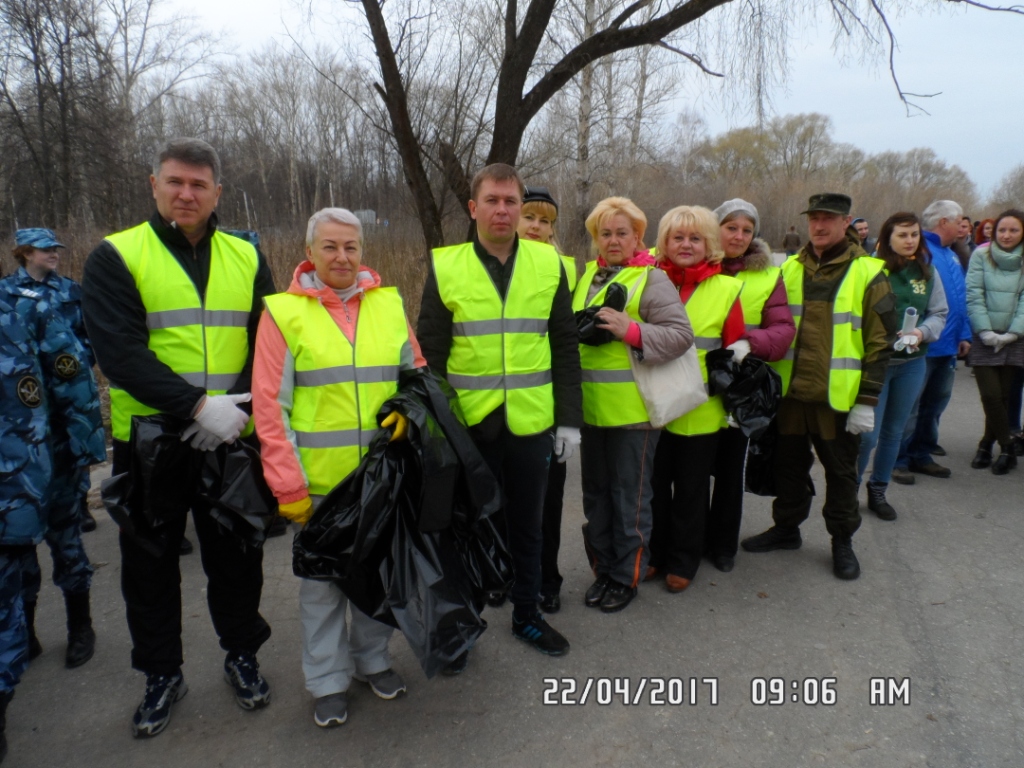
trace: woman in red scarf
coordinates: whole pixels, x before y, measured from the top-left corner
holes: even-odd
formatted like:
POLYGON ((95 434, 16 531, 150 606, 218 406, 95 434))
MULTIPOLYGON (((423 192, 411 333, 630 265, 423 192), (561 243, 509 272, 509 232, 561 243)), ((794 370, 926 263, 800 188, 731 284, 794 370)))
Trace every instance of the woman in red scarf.
POLYGON ((573 309, 580 313, 589 307, 602 307, 596 314, 597 327, 611 333, 605 343, 580 343, 580 356, 583 378, 584 426, 582 430, 581 459, 584 514, 587 519, 586 542, 596 580, 586 593, 585 604, 609 613, 624 609, 634 597, 647 565, 651 527, 651 478, 653 459, 660 432, 652 424, 632 374, 631 358, 640 364, 660 364, 679 357, 693 344, 693 333, 677 292, 642 244, 647 222, 643 213, 628 198, 612 197, 599 202, 586 221, 598 259, 589 263, 574 292, 573 309), (621 312, 605 302, 617 290, 625 300, 621 312))
MULTIPOLYGON (((680 592, 686 589, 695 575, 703 552, 710 476, 717 450, 720 431, 727 427, 727 416, 719 396, 713 396, 704 404, 666 425, 658 444, 654 462, 652 556, 645 580, 663 574, 669 592, 680 592)), ((660 222, 658 238, 659 267, 667 274, 678 291, 691 322, 705 384, 707 380, 705 357, 709 350, 729 347, 747 335, 739 296, 744 284, 738 279, 721 274, 721 262, 724 255, 720 245, 718 219, 708 208, 681 206, 667 212, 660 222)))

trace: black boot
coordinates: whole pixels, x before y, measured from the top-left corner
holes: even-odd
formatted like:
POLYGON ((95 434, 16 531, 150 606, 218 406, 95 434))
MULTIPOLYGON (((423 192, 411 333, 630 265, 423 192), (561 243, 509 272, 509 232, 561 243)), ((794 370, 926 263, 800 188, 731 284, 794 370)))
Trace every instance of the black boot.
POLYGON ((974 458, 971 463, 971 467, 977 469, 988 468, 992 463, 992 451, 993 443, 982 440, 979 444, 974 458))
POLYGON ((750 552, 766 552, 781 549, 795 550, 801 547, 802 538, 798 527, 785 527, 776 525, 771 528, 755 536, 747 538, 740 543, 743 549, 750 552))
POLYGON ((7 745, 5 733, 6 725, 6 711, 8 704, 14 696, 14 690, 0 693, 0 762, 3 761, 7 753, 7 745))
POLYGON ((852 537, 838 537, 834 536, 832 540, 833 570, 836 577, 845 580, 853 580, 858 578, 860 574, 860 566, 852 547, 852 537))
POLYGON ((894 508, 887 502, 885 494, 888 483, 874 483, 869 481, 867 484, 868 502, 868 508, 875 513, 881 520, 892 521, 897 518, 897 514, 894 508))
POLYGON ((95 531, 97 527, 96 521, 87 506, 83 505, 81 516, 80 525, 82 533, 95 531))
POLYGON ((1005 447, 1002 452, 992 465, 991 470, 993 474, 998 475, 1008 474, 1009 470, 1015 468, 1017 464, 1017 457, 1005 447))
POLYGON ((1024 436, 1018 433, 1012 436, 1009 447, 1008 452, 1010 452, 1015 456, 1019 457, 1024 456, 1024 436))
POLYGON ((34 602, 30 603, 26 602, 23 606, 26 621, 28 637, 28 653, 30 661, 38 657, 43 653, 43 649, 35 633, 34 624, 36 608, 37 604, 34 602))
POLYGON ((68 642, 66 654, 66 668, 74 668, 85 664, 94 655, 96 636, 91 624, 90 607, 90 596, 88 591, 80 593, 64 593, 67 616, 68 642))

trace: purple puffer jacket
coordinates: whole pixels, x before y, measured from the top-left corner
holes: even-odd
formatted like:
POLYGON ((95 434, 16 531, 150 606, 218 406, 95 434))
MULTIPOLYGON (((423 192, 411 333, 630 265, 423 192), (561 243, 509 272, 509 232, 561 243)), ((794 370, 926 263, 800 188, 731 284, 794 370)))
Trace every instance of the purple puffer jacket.
MULTIPOLYGON (((745 337, 751 344, 751 354, 765 361, 774 362, 782 359, 792 343, 796 330, 792 314, 789 308, 787 292, 781 274, 775 288, 763 306, 760 327, 756 329, 749 329, 745 337)), ((722 273, 734 277, 741 271, 761 271, 773 266, 770 248, 764 240, 754 239, 744 256, 733 259, 728 258, 722 261, 722 273)))

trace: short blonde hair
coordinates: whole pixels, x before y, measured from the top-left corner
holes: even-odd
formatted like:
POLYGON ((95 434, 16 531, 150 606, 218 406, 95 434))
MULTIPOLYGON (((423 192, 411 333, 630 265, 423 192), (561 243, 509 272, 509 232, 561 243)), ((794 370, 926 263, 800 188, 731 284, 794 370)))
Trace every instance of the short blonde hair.
POLYGON ((680 228, 699 233, 706 240, 706 261, 711 264, 716 264, 722 261, 725 255, 720 243, 720 226, 717 216, 708 208, 701 206, 679 206, 668 211, 662 218, 659 224, 657 243, 659 256, 664 256, 667 250, 668 239, 671 233, 680 228))
POLYGON ((550 219, 552 224, 552 235, 549 244, 561 254, 561 249, 558 243, 554 229, 557 218, 557 208, 552 204, 543 200, 524 202, 521 211, 521 217, 531 213, 539 217, 544 217, 550 219))
POLYGON ((587 230, 591 236, 594 247, 596 248, 597 234, 599 229, 609 218, 620 214, 624 215, 630 220, 632 227, 638 238, 638 248, 645 248, 643 239, 647 226, 647 217, 630 199, 623 197, 609 197, 599 202, 587 217, 585 224, 587 230))

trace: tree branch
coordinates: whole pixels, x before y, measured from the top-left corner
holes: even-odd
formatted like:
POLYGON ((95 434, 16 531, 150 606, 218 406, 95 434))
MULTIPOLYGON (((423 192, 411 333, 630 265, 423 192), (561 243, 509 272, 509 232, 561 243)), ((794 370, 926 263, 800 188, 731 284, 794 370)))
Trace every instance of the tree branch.
POLYGON ((871 5, 885 28, 888 38, 888 59, 891 78, 898 92, 900 100, 904 103, 908 118, 912 114, 911 110, 915 109, 926 115, 930 114, 924 108, 910 100, 910 98, 930 98, 938 95, 942 92, 927 94, 921 94, 904 91, 900 85, 895 66, 895 51, 897 47, 897 41, 886 16, 884 12, 879 6, 876 0, 870 0, 871 5))
POLYGON ((724 74, 708 69, 704 64, 702 60, 698 55, 689 53, 666 43, 660 40, 657 45, 665 49, 678 54, 682 56, 696 65, 705 73, 713 77, 725 78, 724 74))

